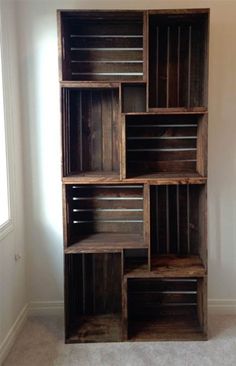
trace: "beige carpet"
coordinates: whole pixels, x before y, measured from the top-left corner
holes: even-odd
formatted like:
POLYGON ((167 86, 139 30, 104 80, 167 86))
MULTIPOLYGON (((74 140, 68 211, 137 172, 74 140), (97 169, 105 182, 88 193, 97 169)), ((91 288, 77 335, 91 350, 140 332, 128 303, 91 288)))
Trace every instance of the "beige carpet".
POLYGON ((236 366, 236 316, 211 315, 209 319, 209 330, 210 340, 206 342, 197 342, 125 343, 94 344, 66 345, 63 342, 63 321, 61 317, 36 317, 29 320, 23 330, 12 351, 5 362, 4 366, 100 366, 175 366, 236 366))

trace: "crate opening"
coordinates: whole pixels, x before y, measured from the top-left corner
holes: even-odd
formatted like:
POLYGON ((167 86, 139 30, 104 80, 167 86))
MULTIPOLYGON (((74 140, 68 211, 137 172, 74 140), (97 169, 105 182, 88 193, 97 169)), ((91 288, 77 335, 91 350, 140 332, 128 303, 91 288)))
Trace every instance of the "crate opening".
POLYGON ((62 94, 62 105, 65 121, 63 125, 63 162, 64 160, 63 172, 64 176, 75 175, 82 175, 94 173, 97 174, 112 175, 116 174, 119 176, 120 163, 119 154, 119 140, 120 136, 119 132, 118 115, 119 109, 118 105, 119 101, 119 94, 118 89, 105 89, 100 88, 90 89, 74 89, 63 89, 62 94))
POLYGON ((197 335, 202 336, 203 331, 204 315, 202 312, 202 302, 203 280, 201 279, 159 279, 154 278, 144 279, 133 279, 128 279, 128 338, 133 340, 138 339, 142 340, 161 339, 166 340, 175 338, 173 337, 186 339, 190 336, 197 335))
POLYGON ((205 56, 207 51, 208 31, 208 12, 195 14, 170 15, 154 14, 149 16, 149 108, 175 108, 182 107, 186 108, 203 107, 207 107, 207 99, 206 95, 207 83, 207 59, 205 56))
POLYGON ((142 114, 138 115, 126 115, 126 175, 129 179, 131 177, 160 175, 160 177, 167 174, 175 176, 176 175, 198 175, 204 176, 206 170, 204 157, 205 147, 205 141, 202 137, 202 132, 206 127, 206 121, 203 114, 198 115, 172 114, 168 115, 150 114, 142 114))
POLYGON ((109 246, 114 249, 131 248, 141 248, 145 246, 143 238, 143 185, 73 185, 67 187, 68 214, 70 231, 68 239, 68 246, 78 243, 78 249, 88 246, 100 247, 109 246))
POLYGON ((107 253, 103 254, 76 254, 66 255, 65 260, 65 304, 67 313, 66 322, 66 340, 68 343, 79 342, 99 342, 121 341, 121 255, 118 253, 107 253))
POLYGON ((63 48, 62 75, 64 80, 94 81, 119 80, 143 80, 143 14, 140 12, 122 12, 114 13, 98 12, 90 13, 88 17, 86 13, 78 12, 71 17, 68 13, 62 14, 62 32, 63 48))
POLYGON ((122 98, 122 112, 124 113, 141 112, 146 112, 146 84, 139 84, 133 83, 129 84, 125 83, 127 84, 122 84, 121 94, 122 98))

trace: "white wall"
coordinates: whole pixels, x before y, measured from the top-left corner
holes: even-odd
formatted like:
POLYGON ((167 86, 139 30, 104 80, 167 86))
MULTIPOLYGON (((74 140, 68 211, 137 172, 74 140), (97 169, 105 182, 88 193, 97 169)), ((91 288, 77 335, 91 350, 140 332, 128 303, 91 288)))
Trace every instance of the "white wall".
POLYGON ((8 102, 6 106, 6 114, 7 130, 9 138, 9 153, 10 176, 12 184, 12 190, 11 194, 13 227, 10 233, 0 241, 0 365, 2 359, 11 345, 16 333, 26 316, 28 300, 26 294, 26 278, 25 265, 26 261, 25 254, 24 225, 23 188, 22 163, 22 156, 21 129, 19 116, 20 112, 19 107, 17 60, 15 34, 15 19, 14 8, 11 3, 1 6, 2 30, 3 71, 4 69, 3 81, 7 82, 6 95, 8 102), (16 261, 14 256, 18 254, 21 258, 16 261))
POLYGON ((236 12, 236 2, 224 0, 199 1, 201 0, 184 1, 172 0, 167 1, 135 0, 108 1, 86 0, 77 1, 63 0, 16 0, 18 27, 17 31, 21 78, 21 98, 24 141, 24 164, 26 211, 26 225, 28 249, 28 274, 29 296, 31 300, 37 302, 63 300, 63 273, 60 162, 60 129, 56 16, 56 8, 138 8, 170 8, 211 7, 210 62, 209 105, 210 114, 209 121, 209 298, 215 300, 231 300, 236 306, 236 183, 236 149, 235 145, 236 127, 235 119, 236 111, 236 72, 235 68, 236 50, 235 36, 236 32, 235 16, 236 12))

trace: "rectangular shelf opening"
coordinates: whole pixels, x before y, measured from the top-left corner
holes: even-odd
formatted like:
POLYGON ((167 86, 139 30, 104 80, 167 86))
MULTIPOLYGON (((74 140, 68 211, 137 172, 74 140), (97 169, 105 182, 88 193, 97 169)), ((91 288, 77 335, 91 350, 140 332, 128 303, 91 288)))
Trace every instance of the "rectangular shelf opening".
POLYGON ((128 303, 128 340, 168 340, 184 340, 193 339, 200 340, 205 338, 204 330, 205 316, 203 310, 203 303, 204 279, 187 278, 185 279, 163 279, 148 278, 142 279, 137 278, 128 279, 127 293, 128 303))
POLYGON ((116 12, 96 11, 87 13, 78 11, 73 13, 65 12, 60 12, 60 18, 62 29, 61 36, 63 61, 62 62, 62 76, 63 80, 93 81, 122 80, 143 80, 143 12, 132 12, 122 11, 116 12))
POLYGON ((185 114, 142 114, 138 115, 126 115, 126 178, 151 175, 150 177, 160 174, 178 175, 198 175, 205 176, 206 172, 206 163, 205 159, 206 145, 206 140, 205 133, 207 126, 207 119, 205 115, 185 114))
POLYGON ((104 254, 67 254, 65 257, 65 296, 66 318, 66 343, 105 342, 116 342, 121 341, 121 255, 117 253, 108 253, 104 254))
POLYGON ((62 134, 63 134, 63 172, 64 176, 75 175, 102 175, 102 174, 114 176, 114 174, 119 176, 120 166, 119 139, 120 139, 118 115, 119 111, 119 93, 118 89, 99 88, 93 89, 62 88, 62 111, 64 118, 62 134))
POLYGON ((146 112, 146 84, 126 83, 127 84, 122 84, 121 88, 122 110, 123 113, 142 112, 146 112))
POLYGON ((192 12, 175 14, 172 12, 164 14, 153 14, 149 15, 149 108, 179 108, 183 107, 189 109, 197 107, 207 107, 207 66, 208 30, 208 22, 209 10, 199 13, 192 12))
POLYGON ((119 251, 123 248, 145 248, 143 232, 143 185, 68 185, 66 188, 68 216, 69 220, 68 224, 67 253, 77 251, 90 251, 115 250, 119 251))
POLYGON ((148 249, 127 249, 129 250, 124 250, 124 274, 128 273, 132 270, 132 273, 137 273, 145 271, 149 270, 148 269, 148 249))
POLYGON ((204 275, 206 270, 205 266, 206 262, 206 228, 205 224, 206 212, 206 204, 204 198, 206 198, 206 189, 205 185, 177 185, 167 186, 151 186, 150 194, 151 210, 151 244, 152 270, 167 275, 191 275, 200 276, 204 275))

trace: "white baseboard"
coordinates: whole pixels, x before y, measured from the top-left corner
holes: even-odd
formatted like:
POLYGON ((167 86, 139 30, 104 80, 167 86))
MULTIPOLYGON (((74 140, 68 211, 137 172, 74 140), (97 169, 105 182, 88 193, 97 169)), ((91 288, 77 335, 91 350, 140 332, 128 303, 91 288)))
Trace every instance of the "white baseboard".
POLYGON ((3 340, 0 345, 0 364, 1 366, 3 361, 4 361, 13 345, 16 339, 24 325, 27 319, 28 315, 28 304, 26 304, 22 310, 20 312, 17 318, 12 326, 6 336, 3 340))
POLYGON ((209 299, 208 304, 209 311, 210 313, 225 314, 225 315, 230 314, 236 314, 236 299, 209 299))
MULTIPOLYGON (((59 315, 63 315, 64 309, 64 301, 34 301, 24 306, 5 338, 0 345, 0 365, 1 365, 14 343, 19 333, 26 321, 28 316, 59 315)), ((236 299, 228 300, 230 299, 209 299, 208 304, 209 313, 220 314, 236 314, 236 299)))
POLYGON ((62 301, 31 301, 29 305, 29 315, 32 316, 55 315, 63 315, 64 309, 64 302, 62 301))
MULTIPOLYGON (((63 315, 64 309, 64 302, 62 301, 34 301, 29 304, 29 314, 34 316, 53 315, 63 315)), ((236 299, 228 300, 230 299, 209 299, 208 303, 208 307, 209 313, 230 314, 236 314, 236 299)))

